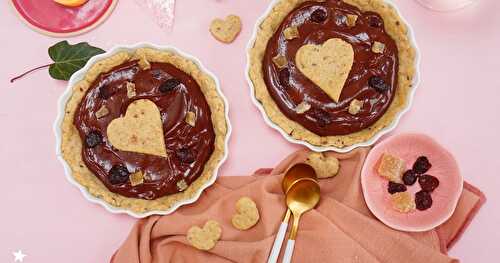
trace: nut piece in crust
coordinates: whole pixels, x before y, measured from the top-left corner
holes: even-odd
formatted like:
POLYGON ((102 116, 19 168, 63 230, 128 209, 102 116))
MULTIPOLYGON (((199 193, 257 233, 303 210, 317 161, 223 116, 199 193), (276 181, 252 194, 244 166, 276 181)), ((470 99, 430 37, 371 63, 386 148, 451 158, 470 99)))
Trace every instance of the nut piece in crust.
POLYGON ((218 222, 214 220, 210 220, 205 223, 205 225, 201 228, 197 226, 193 226, 188 230, 187 235, 187 239, 190 244, 194 247, 201 250, 209 250, 214 247, 221 236, 222 230, 218 222))
POLYGON ((234 40, 241 30, 241 20, 238 16, 234 15, 228 15, 224 20, 217 18, 212 21, 209 29, 213 36, 218 40, 224 43, 230 43, 234 41, 234 40))
POLYGON ((340 168, 340 164, 338 159, 334 157, 328 156, 322 153, 311 152, 305 162, 306 163, 312 166, 315 170, 318 178, 320 179, 333 177, 338 174, 340 168))
POLYGON ((232 225, 236 228, 240 230, 245 230, 249 229, 254 226, 258 222, 260 217, 258 209, 254 201, 248 197, 242 197, 237 201, 236 206, 236 214, 233 215, 232 220, 232 225))
POLYGON ((390 181, 398 183, 402 183, 402 175, 405 170, 406 166, 404 160, 390 154, 384 153, 381 157, 379 162, 380 162, 378 169, 378 174, 383 177, 390 181))

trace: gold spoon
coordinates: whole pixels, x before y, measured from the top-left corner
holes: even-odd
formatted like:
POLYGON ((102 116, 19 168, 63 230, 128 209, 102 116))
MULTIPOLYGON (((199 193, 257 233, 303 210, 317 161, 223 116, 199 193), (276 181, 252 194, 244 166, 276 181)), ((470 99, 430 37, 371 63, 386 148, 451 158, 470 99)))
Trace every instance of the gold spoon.
POLYGON ((312 209, 316 206, 320 199, 320 189, 319 184, 314 180, 309 178, 305 178, 300 180, 291 186, 286 196, 286 202, 288 207, 291 211, 294 219, 291 231, 283 259, 282 263, 290 263, 293 253, 300 218, 302 214, 312 209))
MULTIPOLYGON (((314 180, 318 179, 317 178, 315 171, 311 166, 303 163, 298 163, 288 169, 283 178, 282 185, 283 191, 286 195, 288 190, 296 183, 302 179, 307 178, 314 180)), ((268 259, 268 263, 273 263, 277 262, 281 248, 286 232, 288 225, 288 223, 291 213, 290 209, 287 208, 287 211, 280 226, 279 230, 277 234, 270 254, 268 259)))

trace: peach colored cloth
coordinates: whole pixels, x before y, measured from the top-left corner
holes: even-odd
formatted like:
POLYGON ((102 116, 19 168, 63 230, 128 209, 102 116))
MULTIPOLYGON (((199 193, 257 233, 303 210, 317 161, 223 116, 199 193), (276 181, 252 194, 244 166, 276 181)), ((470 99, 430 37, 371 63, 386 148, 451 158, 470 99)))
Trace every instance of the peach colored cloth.
MULTIPOLYGON (((305 161, 308 151, 300 151, 291 155, 273 169, 261 169, 252 176, 242 176, 219 177, 216 183, 205 192, 195 204, 184 206, 169 216, 154 216, 138 221, 127 239, 111 259, 111 263, 215 262, 266 262, 269 253, 282 218, 285 212, 284 197, 281 187, 282 172, 295 163, 305 161), (216 219, 222 227, 222 237, 214 248, 208 252, 197 250, 187 243, 186 236, 187 230, 194 225, 202 226, 209 219, 216 219), (246 231, 236 230, 231 224, 231 218, 235 210, 235 203, 241 196, 248 196, 257 202, 261 217, 257 225, 246 231)), ((292 262, 458 262, 446 255, 447 249, 460 235, 484 201, 484 195, 472 186, 465 184, 464 191, 456 211, 450 220, 435 230, 419 233, 405 233, 388 228, 371 215, 364 202, 360 184, 360 171, 369 149, 363 148, 346 154, 326 153, 341 159, 341 170, 335 178, 320 180, 322 198, 316 209, 305 214, 301 220, 292 262)))

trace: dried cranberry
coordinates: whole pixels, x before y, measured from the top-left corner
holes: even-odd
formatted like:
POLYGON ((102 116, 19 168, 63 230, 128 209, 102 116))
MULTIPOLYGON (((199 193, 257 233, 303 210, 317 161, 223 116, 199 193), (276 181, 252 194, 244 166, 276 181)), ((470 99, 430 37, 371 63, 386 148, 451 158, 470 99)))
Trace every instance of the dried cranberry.
POLYGON ((86 135, 85 142, 85 143, 88 148, 92 148, 102 143, 103 142, 102 135, 97 131, 92 131, 86 135))
POLYGON ((423 174, 429 170, 432 166, 429 161, 427 157, 423 156, 419 156, 421 157, 418 157, 413 166, 413 170, 417 173, 419 174, 423 174))
POLYGON ((108 99, 117 92, 116 91, 116 90, 110 86, 104 85, 99 88, 99 95, 98 93, 99 98, 104 99, 108 99))
POLYGON ((171 78, 162 83, 159 88, 160 92, 165 93, 169 92, 173 90, 180 84, 181 84, 181 81, 177 79, 173 78, 171 78))
POLYGON ((278 74, 280 75, 278 76, 280 84, 284 86, 288 86, 289 84, 290 72, 288 68, 283 68, 285 69, 280 70, 278 74))
POLYGON ((175 152, 177 159, 183 163, 192 163, 196 160, 195 159, 191 151, 187 148, 180 148, 175 152))
POLYGON ((368 82, 369 86, 373 88, 377 91, 379 92, 383 92, 389 89, 389 85, 387 85, 383 79, 377 76, 371 76, 368 82))
POLYGON ((314 109, 311 111, 311 115, 315 118, 317 123, 319 127, 324 127, 331 124, 332 122, 331 115, 327 112, 321 109, 314 109))
POLYGON ((109 182, 114 185, 126 183, 129 179, 130 172, 128 170, 125 166, 121 165, 115 165, 110 169, 109 174, 109 182))
POLYGON ((411 186, 412 185, 416 182, 418 175, 412 170, 407 170, 403 175, 402 179, 405 185, 411 186))
POLYGON ((393 183, 395 182, 390 181, 388 185, 388 191, 391 195, 392 194, 400 192, 404 192, 408 189, 407 188, 404 184, 397 183, 393 183))
POLYGON ((418 179, 418 181, 423 191, 424 190, 430 192, 431 192, 439 186, 439 180, 435 177, 434 176, 425 174, 426 175, 420 175, 418 179))
POLYGON ((371 15, 369 16, 368 17, 368 24, 372 27, 378 28, 383 26, 383 21, 379 16, 375 15, 371 15))
POLYGON ((321 23, 325 21, 327 19, 328 15, 326 11, 322 9, 316 9, 315 11, 311 13, 310 17, 311 21, 315 22, 316 23, 321 23))
POLYGON ((433 201, 431 196, 429 192, 422 190, 415 194, 415 200, 416 208, 421 211, 429 209, 432 205, 433 201))

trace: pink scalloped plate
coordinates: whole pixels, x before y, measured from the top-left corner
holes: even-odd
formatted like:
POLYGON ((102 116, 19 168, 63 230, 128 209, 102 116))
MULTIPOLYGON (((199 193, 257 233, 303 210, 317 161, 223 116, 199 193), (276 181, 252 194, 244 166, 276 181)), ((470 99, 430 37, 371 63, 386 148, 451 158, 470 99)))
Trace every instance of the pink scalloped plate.
POLYGON ((56 3, 52 0, 12 0, 12 5, 19 16, 28 26, 36 31, 49 36, 64 37, 80 34, 88 31, 94 28, 105 20, 113 10, 118 0, 90 0, 80 7, 66 7, 56 3))
MULTIPOLYGON (((402 134, 388 138, 374 147, 368 155, 362 170, 361 177, 361 181, 364 197, 368 207, 375 216, 382 222, 388 226, 395 229, 404 231, 417 232, 430 230, 444 223, 454 212, 463 189, 463 180, 457 163, 453 156, 444 148, 433 139, 428 136, 421 134, 402 134), (440 184, 431 194, 433 201, 432 207, 424 211, 415 210, 409 213, 402 213, 395 210, 392 206, 390 195, 387 190, 388 181, 377 174, 377 166, 380 156, 385 153, 394 155, 406 161, 407 169, 411 169, 412 165, 419 156, 426 156, 432 165, 431 169, 426 173, 439 178, 440 184)), ((417 181, 413 186, 408 186, 408 191, 413 195, 420 190, 420 186, 417 181)))

